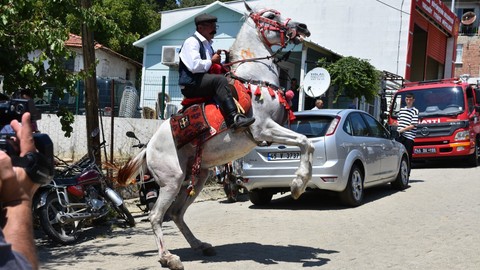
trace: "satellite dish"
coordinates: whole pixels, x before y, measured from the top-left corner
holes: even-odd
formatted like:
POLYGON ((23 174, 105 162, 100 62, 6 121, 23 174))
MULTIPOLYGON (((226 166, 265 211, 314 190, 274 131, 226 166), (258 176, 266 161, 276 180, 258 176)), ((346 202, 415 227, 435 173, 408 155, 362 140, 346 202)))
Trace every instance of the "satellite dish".
POLYGON ((476 16, 474 12, 473 11, 469 11, 469 12, 464 13, 461 18, 461 23, 464 25, 470 25, 474 23, 476 19, 476 16))
POLYGON ((330 75, 326 69, 322 68, 315 68, 308 72, 305 77, 303 83, 303 89, 305 93, 309 96, 313 98, 319 97, 327 91, 330 85, 330 75))

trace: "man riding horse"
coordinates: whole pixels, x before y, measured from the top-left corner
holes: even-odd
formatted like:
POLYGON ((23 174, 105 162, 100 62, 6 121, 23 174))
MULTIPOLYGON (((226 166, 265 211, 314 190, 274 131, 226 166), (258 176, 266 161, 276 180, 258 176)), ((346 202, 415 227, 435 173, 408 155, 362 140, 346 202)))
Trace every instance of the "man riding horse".
POLYGON ((213 64, 220 64, 220 55, 214 52, 211 44, 217 28, 216 24, 217 17, 207 14, 202 14, 195 17, 196 31, 193 36, 186 39, 182 47, 179 55, 180 59, 179 70, 179 83, 183 95, 188 98, 209 97, 215 97, 224 115, 227 126, 236 130, 241 130, 247 128, 256 120, 239 113, 226 77, 220 74, 214 74, 208 73, 213 64))

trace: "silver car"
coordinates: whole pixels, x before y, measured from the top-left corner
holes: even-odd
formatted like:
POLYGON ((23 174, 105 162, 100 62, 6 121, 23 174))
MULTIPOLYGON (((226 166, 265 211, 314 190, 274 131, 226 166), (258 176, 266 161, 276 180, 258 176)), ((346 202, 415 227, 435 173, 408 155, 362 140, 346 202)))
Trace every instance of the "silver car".
MULTIPOLYGON (((392 187, 402 190, 408 187, 409 177, 409 166, 408 155, 404 146, 395 140, 391 134, 373 117, 364 111, 348 109, 324 109, 295 112, 296 119, 291 123, 289 128, 306 136, 315 146, 312 178, 307 187, 313 189, 328 190, 338 192, 343 203, 350 206, 357 206, 361 204, 364 194, 364 189, 376 185, 390 183, 392 187)), ((294 177, 299 164, 300 151, 298 147, 279 144, 273 144, 269 146, 258 146, 244 157, 241 172, 245 185, 249 192, 250 201, 257 206, 269 203, 276 192, 289 192, 289 186, 294 177)))

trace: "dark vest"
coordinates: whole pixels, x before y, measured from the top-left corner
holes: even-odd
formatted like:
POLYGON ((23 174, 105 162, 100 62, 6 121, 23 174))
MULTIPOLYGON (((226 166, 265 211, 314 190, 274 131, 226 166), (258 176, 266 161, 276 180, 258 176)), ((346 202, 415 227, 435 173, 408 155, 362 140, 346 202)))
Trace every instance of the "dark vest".
MULTIPOLYGON (((199 84, 202 77, 204 73, 197 73, 195 74, 188 70, 188 69, 180 58, 179 61, 179 85, 186 86, 194 86, 199 84)), ((198 40, 200 47, 200 48, 199 52, 202 60, 206 60, 206 54, 205 49, 202 42, 201 41, 196 35, 192 35, 198 40)))

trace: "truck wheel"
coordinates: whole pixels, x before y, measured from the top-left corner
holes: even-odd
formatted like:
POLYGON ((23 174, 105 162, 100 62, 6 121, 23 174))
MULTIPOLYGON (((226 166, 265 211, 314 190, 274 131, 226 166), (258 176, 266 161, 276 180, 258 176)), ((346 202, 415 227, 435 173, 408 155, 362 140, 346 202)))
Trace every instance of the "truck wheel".
POLYGON ((479 164, 479 159, 480 149, 479 151, 480 145, 480 140, 478 139, 477 138, 476 143, 475 150, 473 154, 471 154, 468 158, 468 164, 472 167, 477 167, 479 164))

